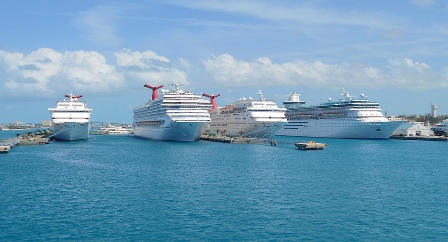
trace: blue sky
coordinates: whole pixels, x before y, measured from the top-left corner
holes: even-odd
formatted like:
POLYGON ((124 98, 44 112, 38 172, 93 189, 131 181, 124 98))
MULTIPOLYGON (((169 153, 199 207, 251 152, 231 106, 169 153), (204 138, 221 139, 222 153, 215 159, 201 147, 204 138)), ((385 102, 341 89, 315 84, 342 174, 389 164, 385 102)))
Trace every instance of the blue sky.
POLYGON ((260 88, 267 98, 276 100, 280 106, 290 92, 297 91, 308 104, 317 104, 330 98, 339 98, 343 87, 355 96, 365 93, 370 100, 379 102, 388 115, 429 113, 431 104, 437 104, 439 115, 448 115, 448 2, 436 0, 410 0, 346 1, 342 0, 276 1, 205 0, 189 1, 163 0, 109 1, 76 1, 72 0, 12 1, 0 0, 0 123, 10 123, 14 121, 37 123, 50 118, 48 110, 67 93, 82 94, 89 107, 93 109, 92 121, 132 123, 132 108, 144 104, 151 96, 150 90, 143 87, 144 84, 170 86, 174 83, 180 83, 182 89, 196 93, 222 94, 217 100, 221 107, 241 97, 255 97, 260 88))

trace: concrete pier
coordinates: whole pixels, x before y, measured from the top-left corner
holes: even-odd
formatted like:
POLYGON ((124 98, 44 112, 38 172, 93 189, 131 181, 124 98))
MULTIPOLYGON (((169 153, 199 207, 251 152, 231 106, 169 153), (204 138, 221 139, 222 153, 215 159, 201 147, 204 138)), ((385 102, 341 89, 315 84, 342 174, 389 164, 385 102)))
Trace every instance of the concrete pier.
POLYGON ((21 137, 19 145, 42 145, 51 143, 49 138, 35 137, 36 138, 30 138, 26 139, 22 138, 21 137))
POLYGON ((40 145, 49 144, 51 140, 51 139, 47 137, 52 133, 48 131, 36 131, 32 133, 30 132, 16 138, 11 138, 3 140, 0 140, 0 147, 4 149, 2 153, 6 153, 7 152, 13 147, 17 145, 27 146, 32 145, 40 145), (7 147, 9 148, 4 148, 7 147))
POLYGON ((217 142, 227 143, 244 144, 263 144, 265 143, 270 144, 270 140, 269 139, 255 138, 239 137, 219 136, 213 136, 201 135, 200 140, 212 141, 217 142))
POLYGON ((20 144, 20 142, 19 138, 9 138, 11 139, 0 140, 0 146, 12 146, 20 144))
POLYGON ((391 136, 390 139, 403 140, 414 140, 431 141, 448 141, 448 137, 442 136, 391 136))

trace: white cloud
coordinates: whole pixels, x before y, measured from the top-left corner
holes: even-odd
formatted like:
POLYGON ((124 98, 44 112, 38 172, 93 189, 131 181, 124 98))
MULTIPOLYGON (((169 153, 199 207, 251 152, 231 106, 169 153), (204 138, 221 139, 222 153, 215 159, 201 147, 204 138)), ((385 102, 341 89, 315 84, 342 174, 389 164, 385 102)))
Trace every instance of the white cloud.
POLYGON ((132 52, 128 49, 123 49, 122 51, 114 53, 116 57, 118 65, 122 67, 137 67, 140 69, 148 69, 154 66, 154 62, 165 63, 169 63, 169 60, 165 57, 157 55, 155 52, 149 51, 140 52, 136 51, 132 52))
POLYGON ((335 88, 355 86, 359 87, 378 88, 384 88, 393 86, 410 90, 446 87, 448 84, 448 80, 447 76, 433 71, 428 64, 413 61, 410 58, 390 60, 384 68, 380 68, 360 63, 348 64, 350 63, 328 64, 320 61, 310 62, 300 61, 281 63, 273 63, 270 59, 265 57, 252 61, 237 60, 232 56, 228 54, 224 54, 205 60, 203 63, 205 70, 213 78, 215 85, 226 86, 237 86, 244 87, 255 86, 259 87, 268 86, 286 86, 299 85, 319 87, 331 87, 335 88))
POLYGON ((88 92, 101 92, 114 90, 123 84, 123 78, 120 74, 116 72, 115 67, 107 64, 105 57, 96 52, 76 51, 60 53, 51 49, 45 48, 41 48, 27 55, 19 53, 10 53, 0 50, 0 94, 4 96, 44 96, 53 95, 58 92, 64 93, 70 90, 88 92))
POLYGON ((424 73, 425 71, 430 69, 430 66, 424 63, 416 62, 415 63, 412 59, 406 58, 402 59, 390 60, 389 63, 390 63, 392 67, 406 67, 410 69, 420 73, 424 73))
MULTIPOLYGON (((172 66, 169 59, 151 51, 135 52, 125 49, 115 53, 117 66, 111 65, 102 54, 92 51, 67 51, 62 53, 48 48, 41 48, 26 55, 21 53, 12 53, 0 50, 0 93, 3 97, 14 96, 52 96, 69 91, 88 93, 106 93, 115 92, 126 87, 130 89, 140 88, 143 83, 155 85, 163 84, 167 87, 173 83, 188 85, 187 73, 172 66)), ((443 88, 448 88, 448 67, 440 71, 435 71, 426 63, 417 61, 407 58, 389 60, 383 67, 376 67, 362 62, 332 64, 321 61, 308 62, 300 60, 281 63, 277 63, 266 57, 262 57, 252 60, 240 60, 229 54, 222 54, 203 61, 203 69, 194 68, 194 72, 208 85, 231 87, 299 86, 338 88, 344 87, 375 88, 386 88, 393 87, 411 90, 421 90, 443 88)), ((189 62, 183 59, 179 59, 182 66, 190 66, 189 62)))
MULTIPOLYGON (((331 85, 343 82, 344 83, 352 79, 355 74, 348 71, 350 67, 348 64, 332 65, 325 64, 319 61, 313 62, 295 61, 297 62, 289 62, 278 64, 274 63, 267 57, 259 58, 253 62, 241 60, 237 60, 232 56, 228 54, 224 54, 217 57, 204 61, 205 70, 212 76, 214 80, 224 86, 283 86, 298 85, 321 86, 331 85)), ((367 71, 369 74, 364 76, 369 76, 376 71, 367 68, 356 71, 361 72, 367 71)))
POLYGON ((414 60, 407 58, 401 59, 389 60, 389 64, 387 67, 388 80, 395 86, 411 90, 421 90, 442 88, 446 88, 448 85, 448 80, 447 76, 442 73, 444 72, 437 72, 433 71, 431 67, 427 64, 413 61, 414 60))
POLYGON ((181 65, 187 69, 190 69, 191 68, 191 64, 190 63, 187 59, 183 58, 180 58, 178 59, 181 65))
POLYGON ((79 90, 91 90, 95 92, 102 92, 115 90, 120 87, 124 81, 122 75, 116 71, 115 67, 107 64, 106 58, 102 55, 96 52, 90 51, 75 51, 73 52, 65 52, 63 56, 61 70, 59 77, 63 80, 69 81, 73 87, 79 90))
POLYGON ((332 25, 339 24, 344 25, 363 26, 371 28, 376 28, 387 29, 393 23, 397 23, 400 21, 394 16, 388 16, 383 13, 377 12, 364 12, 350 11, 350 9, 338 10, 331 10, 326 7, 313 6, 312 4, 293 1, 289 4, 279 4, 269 1, 262 1, 214 0, 200 0, 198 1, 167 1, 173 4, 189 8, 220 12, 227 12, 251 16, 259 19, 296 22, 304 24, 321 24, 332 25))
POLYGON ((0 96, 12 96, 47 97, 70 91, 88 93, 108 93, 123 90, 126 84, 129 89, 139 88, 141 83, 160 84, 166 84, 178 83, 184 85, 188 84, 186 73, 171 66, 168 58, 158 55, 153 51, 135 52, 125 49, 115 53, 117 66, 111 65, 102 54, 94 51, 66 51, 62 53, 48 48, 41 48, 26 55, 19 53, 9 53, 0 49, 0 96))
POLYGON ((132 52, 131 50, 127 49, 114 53, 115 57, 116 55, 117 62, 125 76, 129 79, 138 81, 143 83, 154 84, 154 85, 176 83, 188 85, 187 77, 185 72, 180 71, 172 66, 168 58, 159 55, 154 52, 150 51, 139 52, 137 51, 132 52))
POLYGON ((105 46, 118 46, 121 42, 121 38, 117 34, 115 29, 114 24, 116 17, 120 14, 121 10, 116 7, 110 6, 98 6, 90 10, 80 12, 76 18, 73 21, 74 26, 81 30, 89 41, 98 45, 105 46))

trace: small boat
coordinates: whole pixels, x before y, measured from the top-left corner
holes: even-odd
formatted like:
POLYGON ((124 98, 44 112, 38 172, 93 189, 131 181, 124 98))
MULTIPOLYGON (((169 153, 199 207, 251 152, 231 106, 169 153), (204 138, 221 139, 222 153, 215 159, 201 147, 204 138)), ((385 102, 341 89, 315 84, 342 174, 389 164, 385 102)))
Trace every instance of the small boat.
POLYGON ((7 153, 11 148, 11 146, 7 145, 0 145, 0 153, 7 153))
POLYGON ((297 146, 299 150, 323 150, 326 146, 327 148, 327 144, 323 143, 317 143, 313 141, 309 141, 307 142, 299 142, 295 144, 296 148, 297 146))

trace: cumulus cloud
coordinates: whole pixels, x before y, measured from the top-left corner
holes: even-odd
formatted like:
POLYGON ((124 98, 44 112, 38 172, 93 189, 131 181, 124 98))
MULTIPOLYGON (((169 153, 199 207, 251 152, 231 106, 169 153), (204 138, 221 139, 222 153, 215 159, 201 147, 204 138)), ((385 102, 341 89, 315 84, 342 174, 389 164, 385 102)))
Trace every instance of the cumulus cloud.
POLYGON ((433 70, 428 64, 414 61, 408 58, 402 59, 389 60, 387 68, 388 78, 389 82, 393 84, 398 87, 403 87, 412 90, 422 90, 434 88, 440 88, 447 87, 448 82, 448 78, 442 74, 443 72, 438 73, 433 70))
POLYGON ((126 49, 115 53, 116 65, 109 64, 104 55, 94 51, 70 51, 60 52, 47 48, 41 48, 26 55, 22 53, 12 53, 0 50, 0 96, 16 96, 43 97, 52 96, 70 91, 88 93, 102 93, 115 92, 126 87, 130 89, 140 87, 142 83, 158 84, 170 84, 175 83, 188 84, 186 73, 175 68, 171 65, 169 59, 150 51, 139 52, 126 49))
POLYGON ((77 91, 98 92, 114 90, 122 84, 123 78, 120 74, 116 72, 115 67, 107 64, 105 57, 96 52, 76 51, 60 53, 48 48, 41 48, 26 55, 19 53, 11 53, 0 50, 0 94, 3 96, 18 96, 22 95, 33 96, 41 96, 54 95, 55 92, 66 92, 70 90, 77 91))
POLYGON ((203 61, 205 71, 213 78, 215 85, 244 87, 255 86, 281 86, 302 85, 318 87, 329 87, 336 88, 353 86, 373 88, 396 87, 410 89, 426 89, 431 88, 446 87, 448 82, 447 77, 433 71, 428 64, 414 61, 408 58, 391 60, 382 68, 376 67, 361 63, 351 63, 327 64, 320 61, 310 62, 300 61, 280 63, 274 63, 268 58, 264 57, 251 61, 239 60, 228 54, 223 54, 203 61))
MULTIPOLYGON (((20 96, 45 97, 57 95, 70 91, 86 93, 109 93, 125 89, 140 88, 143 83, 154 85, 178 83, 184 85, 188 85, 187 73, 174 67, 168 58, 151 51, 133 51, 126 49, 114 53, 117 61, 110 65, 104 55, 94 51, 70 51, 60 52, 47 48, 42 48, 28 54, 7 52, 0 49, 0 96, 5 97, 20 96)), ((442 88, 448 88, 448 67, 440 71, 433 70, 427 63, 416 61, 409 58, 395 59, 390 60, 382 66, 373 66, 362 62, 346 63, 326 63, 322 61, 307 61, 299 60, 287 62, 277 63, 266 57, 260 57, 253 60, 239 60, 228 53, 206 59, 202 63, 202 69, 194 68, 194 72, 200 76, 209 85, 225 87, 304 86, 315 87, 324 87, 338 89, 342 87, 377 88, 386 88, 393 87, 411 90, 420 90, 442 88)), ((186 67, 191 64, 186 60, 179 59, 180 65, 186 67)))
MULTIPOLYGON (((377 69, 370 67, 357 68, 346 63, 336 65, 326 64, 320 61, 310 62, 301 61, 281 63, 280 64, 274 63, 268 58, 264 57, 251 62, 250 61, 238 60, 228 54, 224 54, 203 62, 205 69, 213 78, 217 82, 222 85, 239 86, 285 86, 296 85, 323 86, 345 84, 362 76, 369 79, 377 77, 378 73, 377 69)), ((366 82, 369 80, 361 80, 366 82)))
POLYGON ((128 79, 137 80, 146 83, 156 85, 177 83, 187 85, 188 83, 186 73, 177 69, 171 65, 168 58, 161 56, 154 52, 150 51, 138 52, 140 51, 132 51, 127 48, 115 53, 117 62, 123 73, 128 79))
POLYGON ((165 57, 157 55, 155 52, 149 51, 140 52, 136 51, 133 52, 129 49, 123 49, 122 51, 114 53, 117 59, 117 64, 122 67, 137 67, 140 69, 148 69, 152 67, 159 66, 162 64, 169 63, 169 60, 165 57))
POLYGON ((76 51, 72 52, 65 52, 62 59, 60 75, 58 77, 62 81, 54 82, 52 84, 56 83, 58 85, 68 81, 73 88, 80 90, 91 90, 95 92, 101 92, 115 90, 122 86, 124 80, 122 75, 116 71, 115 67, 107 64, 106 58, 102 55, 93 51, 76 51))

